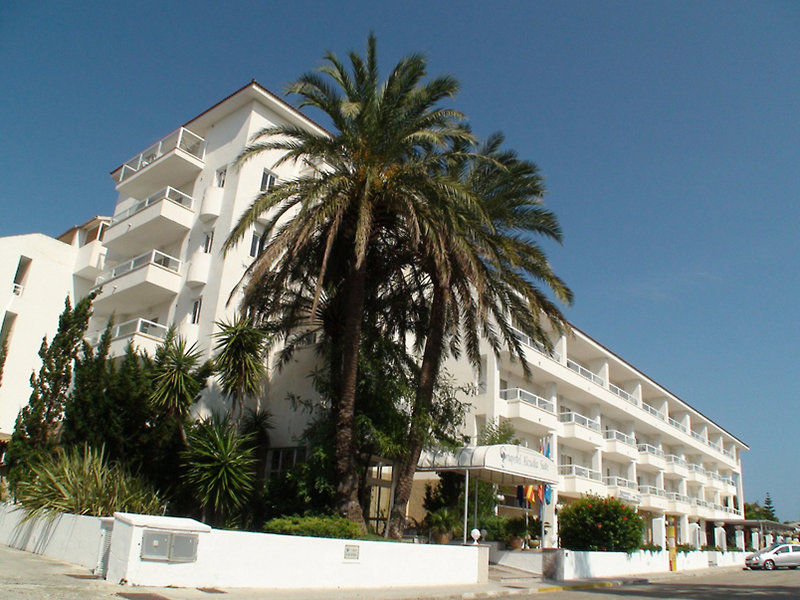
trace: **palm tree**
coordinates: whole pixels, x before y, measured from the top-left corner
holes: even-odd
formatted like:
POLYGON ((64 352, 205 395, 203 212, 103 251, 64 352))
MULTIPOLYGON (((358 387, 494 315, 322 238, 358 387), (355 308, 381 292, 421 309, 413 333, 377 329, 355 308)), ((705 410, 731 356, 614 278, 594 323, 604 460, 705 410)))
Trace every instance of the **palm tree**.
POLYGON ((529 369, 514 326, 547 347, 551 346, 544 322, 560 330, 565 322, 560 310, 535 284, 544 284, 562 302, 571 303, 572 292, 555 274, 534 237, 543 237, 561 242, 562 236, 556 216, 542 206, 543 184, 535 164, 517 159, 516 153, 501 150, 502 136, 494 135, 477 156, 470 156, 462 152, 453 153, 443 168, 470 190, 477 203, 472 205, 443 198, 430 206, 439 214, 439 237, 434 244, 425 247, 420 259, 430 278, 430 314, 425 335, 424 350, 411 420, 407 454, 398 464, 395 496, 389 527, 392 537, 401 537, 405 524, 405 515, 417 462, 426 438, 427 416, 431 408, 441 361, 447 350, 446 343, 448 331, 452 338, 451 348, 457 355, 462 348, 476 369, 480 364, 480 339, 485 339, 496 354, 506 345, 520 361, 527 374, 529 369))
POLYGON ((375 36, 369 35, 365 60, 353 52, 349 55, 351 70, 329 52, 320 71, 301 76, 288 90, 301 98, 300 105, 317 107, 327 115, 335 128, 330 137, 289 125, 264 128, 237 160, 239 165, 264 152, 276 150, 284 153, 278 164, 290 161, 303 162, 307 173, 277 185, 257 197, 230 234, 225 246, 226 251, 240 241, 260 216, 267 214, 266 244, 246 274, 250 288, 269 275, 273 283, 288 283, 303 250, 312 246, 324 249, 319 266, 303 263, 303 270, 317 269, 316 288, 310 314, 314 314, 331 262, 341 265, 342 314, 341 359, 339 366, 336 439, 337 507, 340 514, 363 524, 358 498, 358 481, 353 459, 354 399, 371 249, 394 230, 401 218, 419 245, 427 228, 420 220, 424 215, 424 198, 434 189, 459 195, 461 188, 443 177, 434 183, 430 177, 432 163, 440 160, 434 150, 448 148, 456 141, 472 141, 459 112, 439 107, 441 100, 454 96, 459 89, 455 79, 445 76, 425 82, 427 64, 423 56, 411 55, 399 61, 383 84, 379 81, 375 36))
POLYGON ((216 354, 213 361, 213 367, 223 392, 231 399, 236 423, 240 421, 244 411, 244 401, 249 397, 255 397, 261 390, 266 373, 265 352, 265 333, 252 326, 250 319, 239 315, 230 322, 216 322, 220 330, 213 335, 217 341, 215 347, 216 354))
POLYGON ((173 418, 177 424, 183 444, 187 446, 187 437, 184 424, 190 409, 194 403, 202 386, 202 375, 198 370, 199 354, 195 344, 188 346, 184 338, 174 335, 174 330, 170 329, 164 344, 157 349, 154 364, 154 385, 150 400, 154 406, 173 418))

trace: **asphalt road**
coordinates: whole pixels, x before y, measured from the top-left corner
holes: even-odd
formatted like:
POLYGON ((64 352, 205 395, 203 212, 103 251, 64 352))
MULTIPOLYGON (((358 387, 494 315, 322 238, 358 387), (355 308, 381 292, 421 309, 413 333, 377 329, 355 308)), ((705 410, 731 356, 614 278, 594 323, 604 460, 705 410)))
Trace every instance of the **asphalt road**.
POLYGON ((566 600, 634 600, 665 599, 696 600, 737 600, 752 599, 777 600, 800 600, 800 570, 779 570, 770 572, 758 571, 726 570, 725 572, 670 576, 659 581, 653 581, 649 584, 575 591, 567 591, 542 594, 537 594, 531 598, 566 600))

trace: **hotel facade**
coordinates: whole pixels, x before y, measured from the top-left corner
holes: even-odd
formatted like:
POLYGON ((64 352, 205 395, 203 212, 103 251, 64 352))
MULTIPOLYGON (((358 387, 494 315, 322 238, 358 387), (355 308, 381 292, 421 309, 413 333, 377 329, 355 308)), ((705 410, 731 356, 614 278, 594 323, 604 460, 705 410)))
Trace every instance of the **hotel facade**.
MULTIPOLYGON (((288 123, 326 136, 326 130, 253 81, 110 172, 118 196, 112 217, 97 217, 55 239, 38 234, 0 238, 0 275, 6 279, 0 300, 4 313, 2 335, 9 348, 0 394, 0 435, 10 435, 18 409, 28 401, 30 373, 39 367, 36 352, 43 335, 53 336, 65 296, 79 298, 95 288, 98 292, 88 338, 98 337, 113 316, 111 354, 121 355, 129 343, 152 355, 171 326, 210 358, 217 321, 233 318, 239 301, 235 287, 260 248, 265 220, 259 222, 239 245, 224 256, 219 248, 256 195, 280 180, 298 176, 304 167, 290 162, 276 166, 280 154, 263 154, 236 169, 232 164, 254 134, 263 128, 288 123)), ((749 447, 735 436, 579 330, 573 328, 552 338, 553 352, 518 334, 533 374, 528 377, 506 351, 497 356, 484 344, 479 373, 464 361, 448 361, 446 367, 459 383, 472 383, 476 393, 467 399, 472 405, 464 432, 473 442, 489 421, 508 420, 522 444, 535 450, 549 443, 559 476, 551 502, 542 508, 548 528, 544 545, 555 546, 558 507, 586 493, 617 497, 636 506, 648 523, 648 540, 664 546, 669 525, 674 526, 677 543, 725 545, 723 526, 743 519, 741 452, 749 447)), ((308 375, 313 366, 313 351, 305 351, 280 372, 270 371, 264 401, 275 416, 272 467, 283 470, 305 455, 297 442, 308 420, 285 400, 288 393, 312 399, 315 394, 308 375)), ((212 382, 198 405, 198 412, 210 409, 221 399, 212 382)))

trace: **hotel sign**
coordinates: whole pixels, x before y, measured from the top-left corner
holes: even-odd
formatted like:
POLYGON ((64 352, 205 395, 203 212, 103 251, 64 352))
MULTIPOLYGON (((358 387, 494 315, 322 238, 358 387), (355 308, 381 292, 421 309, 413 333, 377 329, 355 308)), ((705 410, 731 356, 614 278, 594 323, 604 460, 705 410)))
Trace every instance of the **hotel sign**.
POLYGON ((556 465, 553 460, 529 448, 510 444, 487 446, 463 447, 454 452, 440 451, 427 451, 422 453, 417 468, 423 471, 442 471, 446 470, 461 471, 469 470, 472 476, 499 484, 546 483, 555 484, 558 480, 556 465))

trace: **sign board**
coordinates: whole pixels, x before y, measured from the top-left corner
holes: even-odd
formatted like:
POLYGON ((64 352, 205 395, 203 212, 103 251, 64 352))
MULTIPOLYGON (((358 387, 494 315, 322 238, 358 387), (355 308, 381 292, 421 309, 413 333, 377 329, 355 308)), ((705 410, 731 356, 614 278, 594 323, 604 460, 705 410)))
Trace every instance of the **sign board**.
POLYGON ((352 544, 346 544, 344 548, 344 560, 359 560, 360 550, 360 546, 352 544))

